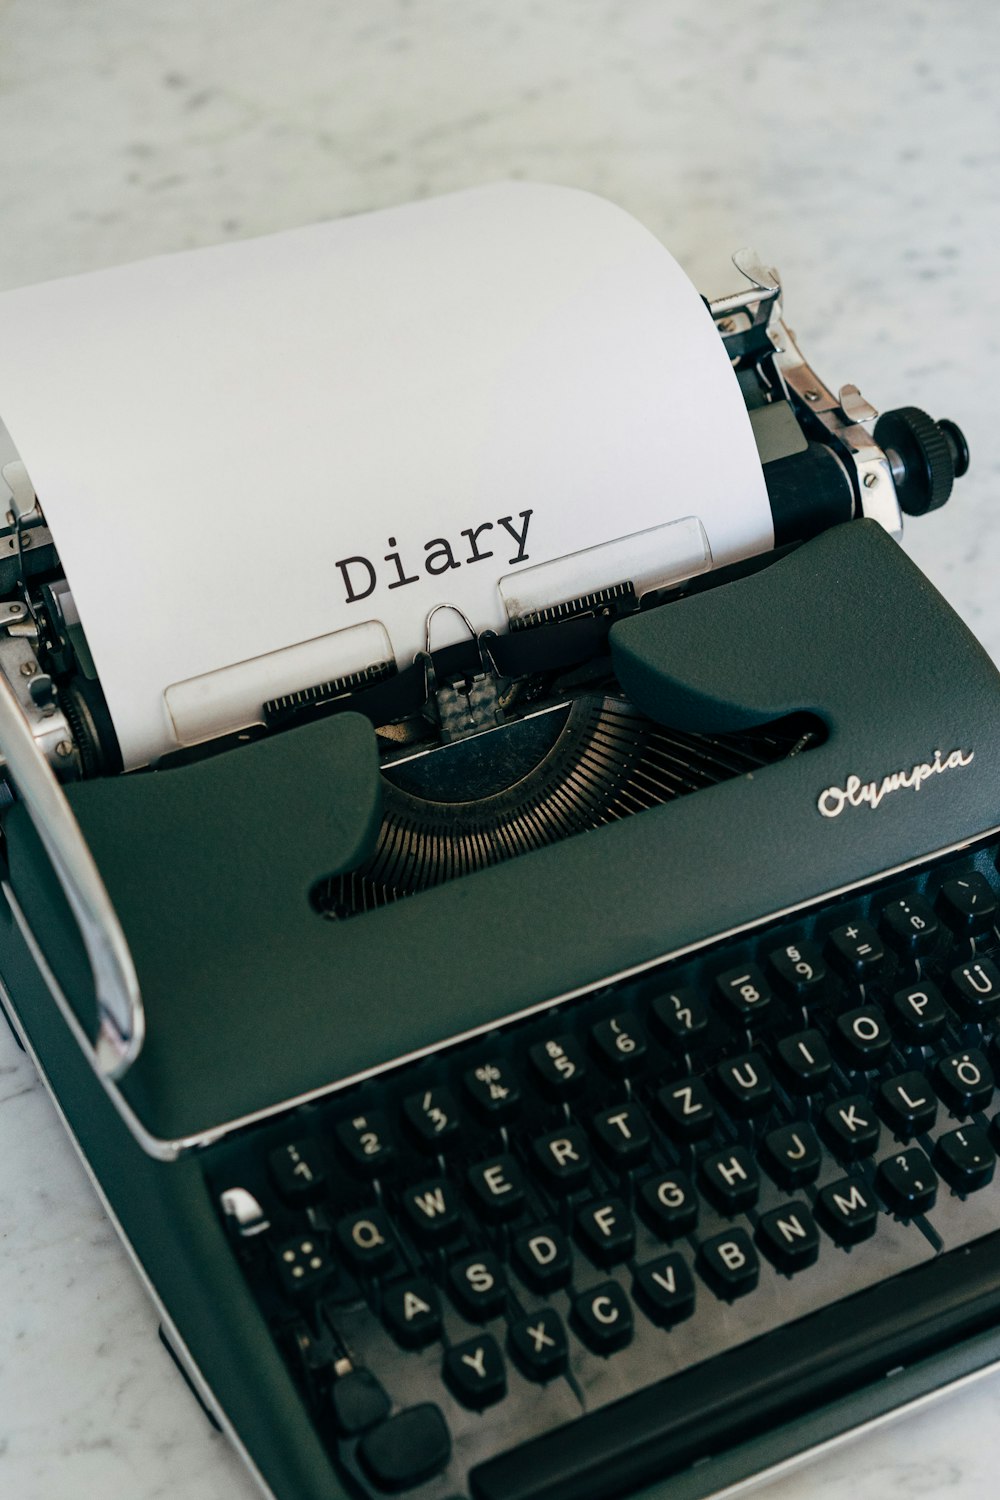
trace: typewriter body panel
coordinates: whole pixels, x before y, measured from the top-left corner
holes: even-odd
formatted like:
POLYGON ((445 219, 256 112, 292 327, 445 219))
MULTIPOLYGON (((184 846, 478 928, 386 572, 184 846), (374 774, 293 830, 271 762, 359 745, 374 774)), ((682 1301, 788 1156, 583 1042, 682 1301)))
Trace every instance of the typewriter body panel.
MULTIPOLYGON (((671 714, 675 728, 716 732, 779 719, 806 703, 829 724, 828 740, 808 753, 458 880, 379 911, 379 943, 372 943, 368 919, 324 924, 300 897, 339 845, 349 866, 378 813, 371 728, 355 714, 339 716, 155 777, 81 781, 68 793, 124 922, 143 975, 150 1036, 122 1088, 144 1129, 168 1156, 174 1141, 214 1137, 227 1124, 322 1090, 332 1076, 346 1081, 602 982, 984 832, 983 790, 998 784, 989 695, 994 669, 970 635, 874 522, 829 534, 751 577, 666 608, 662 636, 655 613, 636 616, 611 635, 632 699, 671 714), (943 776, 934 801, 903 791, 869 814, 864 806, 828 818, 817 813, 820 792, 843 784, 856 765, 887 774, 919 763, 937 748, 975 752, 971 764, 943 776), (318 827, 311 785, 326 778, 353 788, 354 805, 318 827), (860 684, 858 668, 873 630, 863 604, 876 592, 884 602, 885 629, 860 684), (245 818, 247 801, 261 781, 274 789, 273 817, 245 818), (457 972, 448 933, 474 933, 475 963, 457 972), (750 850, 768 876, 765 901, 735 850, 750 850), (405 997, 405 1003, 356 1013, 358 996, 405 997), (770 657, 779 616, 797 623, 770 657), (672 900, 639 872, 658 869, 672 900), (218 825, 217 841, 204 837, 210 817, 218 825), (956 680, 953 663, 961 656, 968 670, 956 680), (539 943, 532 934, 548 930, 559 936, 539 943), (190 896, 214 890, 211 906, 190 896), (266 933, 287 935, 279 948, 266 933)), ((12 884, 35 930, 64 934, 64 954, 49 940, 46 954, 84 1018, 94 1008, 86 962, 72 918, 26 812, 20 807, 10 817, 12 884)))
MULTIPOLYGON (((142 994, 144 1031, 107 1050, 92 947, 31 800, 15 794, 3 815, 6 863, 1 972, 4 1006, 32 1054, 162 1314, 167 1339, 197 1394, 275 1500, 410 1493, 422 1500, 705 1496, 1000 1360, 1000 1281, 987 1268, 1000 1227, 1000 1187, 942 1156, 942 1135, 989 1129, 993 1104, 960 1096, 967 1056, 992 1058, 996 922, 960 905, 996 898, 1000 784, 1000 678, 983 650, 893 541, 895 495, 927 500, 931 460, 963 473, 962 436, 942 422, 927 454, 904 422, 871 439, 872 412, 851 387, 830 398, 774 321, 776 284, 751 263, 751 292, 712 306, 755 420, 761 459, 772 464, 778 554, 634 604, 605 597, 535 629, 549 665, 537 711, 453 741, 436 725, 410 762, 378 736, 384 682, 345 687, 268 733, 239 736, 151 773, 79 775, 63 791, 121 925, 142 994), (686 760, 668 794, 636 794, 651 763, 640 755, 606 807, 518 849, 386 895, 384 847, 399 798, 463 765, 473 784, 501 748, 510 724, 564 725, 524 761, 516 785, 565 752, 568 784, 600 735, 625 705, 641 717, 644 742, 686 760), (824 1164, 792 1185, 764 1166, 758 1197, 725 1199, 734 1157, 713 1187, 709 1154, 774 1152, 773 1132, 808 1126, 819 1132, 824 1164), (888 1109, 878 1090, 925 1067, 936 1083, 936 1118, 907 1130, 884 1114, 870 1153, 828 1136, 823 1111, 888 1109), (518 1233, 564 1230, 575 1270, 551 1291, 518 1268, 518 1233), (808 1203, 822 1224, 813 1264, 783 1265, 762 1221, 808 1203), (696 1186, 701 1218, 672 1233, 642 1208, 644 1185, 684 1171, 696 1186), (591 1141, 594 1174, 565 1185, 546 1179, 536 1143, 572 1126, 591 1141), (452 1271, 473 1254, 502 1261, 510 1299, 470 1312, 452 1271), (510 1340, 548 1305, 569 1329, 562 1361, 543 1373, 510 1340), (931 973, 946 992, 938 1051, 891 1006, 931 973), (809 1035, 832 1048, 831 1077, 801 1090, 781 1071, 781 1046, 809 1035), (452 1235, 428 1240, 411 1198, 442 1183, 460 1199, 452 1235), (833 1328, 849 1298, 863 1323, 884 1286, 891 1290, 873 1355, 833 1328), (619 1158, 594 1126, 615 1107, 653 1134, 643 1151, 619 1158), (710 1249, 740 1229, 760 1284, 730 1287, 710 1249), (657 1003, 683 992, 704 1009, 707 1041, 687 1043, 657 1003), (462 1349, 480 1375, 486 1338, 500 1351, 503 1389, 488 1396, 460 1385, 462 1349), (857 1184, 873 1221, 852 1247, 830 1204, 857 1184), (883 1164, 922 1151, 936 1163, 936 1193, 896 1180, 883 1164), (888 931, 888 905, 935 912, 932 943, 888 931), (685 1134, 693 1077, 710 1091, 715 1122, 707 1133, 685 1134), (725 1094, 727 1066, 741 1088, 763 1057, 773 1077, 762 1100, 725 1094), (677 1419, 651 1434, 639 1400, 661 1385, 677 1419), (682 1276, 694 1289, 682 1316, 655 1304, 655 1286, 682 1276), (776 1375, 805 1327, 801 1401, 776 1375), (363 1153, 380 1149, 377 1112, 399 1144, 390 1170, 369 1171, 363 1153), (491 1088, 512 1076, 526 1096, 522 1107, 490 1117, 491 1088), (630 1338, 601 1347, 598 1323, 628 1303, 630 1338), (969 1297, 951 1299, 933 1267, 968 1264, 969 1297), (617 1257, 601 1247, 616 1218, 629 1220, 634 1241, 617 1257), (395 1251, 364 1262, 365 1235, 388 1223, 395 1251), (625 1025, 651 1049, 643 1067, 615 1047, 625 1025), (495 1214, 490 1199, 525 1179, 520 1213, 495 1214), (819 1000, 800 987, 805 947, 824 976, 819 1000), (577 729, 590 698, 605 696, 597 733, 577 729), (577 1431, 589 1477, 573 1470, 563 1438, 577 1431), (751 376, 774 361, 785 354, 769 398, 751 376), (399 1327, 422 1305, 431 1318, 426 1337, 399 1327), (458 1103, 458 1145, 433 1140, 458 1103), (680 1122, 665 1114, 661 1087, 681 1089, 680 1122), (586 1091, 560 1089, 585 1064, 586 1091), (979 963, 968 994, 954 975, 979 963), (757 1016, 763 974, 770 1014, 757 1016), (784 978, 774 955, 796 953, 784 978)), ((425 660, 423 683, 488 678, 503 644, 425 660)))

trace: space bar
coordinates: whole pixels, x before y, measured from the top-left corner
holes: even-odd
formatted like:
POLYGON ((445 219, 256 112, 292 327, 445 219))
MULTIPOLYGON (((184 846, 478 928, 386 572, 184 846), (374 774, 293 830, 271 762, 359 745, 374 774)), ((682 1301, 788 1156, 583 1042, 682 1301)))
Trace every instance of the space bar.
POLYGON ((1000 1321, 1000 1233, 996 1233, 878 1285, 593 1412, 480 1465, 469 1475, 474 1500, 613 1500, 652 1480, 665 1478, 709 1455, 716 1455, 755 1434, 793 1418, 1000 1321))

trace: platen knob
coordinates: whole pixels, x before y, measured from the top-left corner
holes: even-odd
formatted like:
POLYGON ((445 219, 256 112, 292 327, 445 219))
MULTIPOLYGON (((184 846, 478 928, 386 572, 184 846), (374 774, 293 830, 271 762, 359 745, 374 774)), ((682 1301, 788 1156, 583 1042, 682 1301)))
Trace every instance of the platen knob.
POLYGON ((906 407, 885 412, 876 423, 874 430, 875 441, 885 452, 890 464, 900 506, 908 515, 922 515, 943 505, 950 496, 954 480, 966 473, 969 463, 969 450, 964 435, 956 424, 946 419, 935 421, 917 407, 906 407))

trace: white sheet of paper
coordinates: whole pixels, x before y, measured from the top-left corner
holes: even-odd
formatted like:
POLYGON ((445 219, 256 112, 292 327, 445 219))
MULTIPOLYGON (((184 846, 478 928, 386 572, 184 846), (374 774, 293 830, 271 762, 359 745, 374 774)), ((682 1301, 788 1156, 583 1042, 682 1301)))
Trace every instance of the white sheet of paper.
MULTIPOLYGON (((716 567, 773 545, 771 514, 748 417, 722 344, 699 296, 659 241, 623 211, 588 193, 539 185, 502 184, 255 240, 184 253, 0 295, 0 413, 26 465, 60 553, 128 767, 153 761, 187 737, 168 712, 166 692, 190 700, 192 679, 263 658, 240 676, 268 698, 309 686, 295 671, 355 671, 358 644, 385 636, 349 628, 379 620, 402 667, 424 646, 426 616, 438 604, 456 604, 478 630, 505 628, 513 574, 583 551, 594 574, 594 547, 646 531, 681 550, 663 569, 677 577, 707 564, 683 551, 698 523, 716 567)), ((441 611, 434 620, 435 648, 464 635, 458 615, 441 611)))

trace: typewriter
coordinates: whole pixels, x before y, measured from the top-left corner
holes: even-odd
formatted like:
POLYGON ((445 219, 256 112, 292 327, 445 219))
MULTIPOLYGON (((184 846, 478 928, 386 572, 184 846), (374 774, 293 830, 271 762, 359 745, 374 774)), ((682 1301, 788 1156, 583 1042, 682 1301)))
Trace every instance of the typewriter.
POLYGON ((613 1500, 679 1500, 724 1490, 1000 1361, 1000 677, 980 646, 897 545, 902 519, 942 505, 969 462, 961 430, 911 407, 878 415, 852 385, 833 394, 806 363, 783 319, 778 276, 744 252, 740 290, 707 304, 755 435, 775 528, 770 551, 644 592, 627 576, 577 597, 536 601, 504 630, 478 630, 403 664, 386 662, 261 703, 255 723, 126 772, 44 510, 12 448, 0 578, 0 747, 4 759, 0 995, 13 1032, 32 1057, 160 1313, 163 1339, 199 1402, 274 1500, 613 1500))

